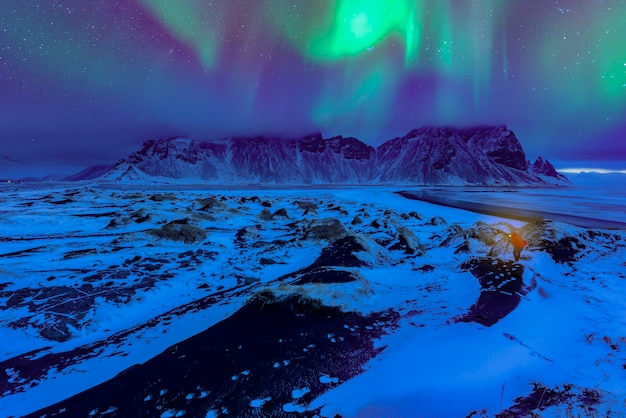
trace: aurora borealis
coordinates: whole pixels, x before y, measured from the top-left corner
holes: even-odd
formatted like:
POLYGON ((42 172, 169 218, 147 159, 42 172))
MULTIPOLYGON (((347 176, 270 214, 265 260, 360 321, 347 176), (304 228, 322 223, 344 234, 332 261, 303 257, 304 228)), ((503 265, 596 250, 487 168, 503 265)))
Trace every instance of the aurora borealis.
POLYGON ((53 161, 64 164, 87 165, 112 162, 134 150, 143 140, 183 134, 200 140, 250 134, 300 135, 318 130, 327 136, 340 134, 353 136, 374 145, 423 125, 506 124, 516 132, 531 159, 540 154, 552 160, 626 162, 626 0, 583 1, 467 0, 64 0, 37 1, 3 0, 0 6, 0 154, 31 161, 53 161))

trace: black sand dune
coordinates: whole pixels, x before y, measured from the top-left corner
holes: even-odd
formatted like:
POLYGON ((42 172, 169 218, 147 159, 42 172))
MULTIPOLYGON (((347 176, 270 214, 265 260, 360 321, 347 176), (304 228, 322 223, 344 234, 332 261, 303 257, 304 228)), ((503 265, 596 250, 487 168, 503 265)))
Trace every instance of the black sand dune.
POLYGON ((469 308, 467 313, 454 319, 458 322, 476 322, 486 326, 492 326, 512 312, 519 304, 526 291, 522 278, 524 271, 523 265, 510 261, 489 258, 471 259, 461 265, 461 269, 468 270, 480 281, 481 291, 478 300, 469 308))
POLYGON ((396 323, 397 313, 383 312, 368 316, 342 312, 336 308, 323 306, 318 302, 298 295, 277 299, 271 294, 261 294, 230 317, 200 333, 171 347, 146 363, 132 367, 110 380, 64 401, 28 415, 34 417, 101 417, 151 417, 166 416, 205 417, 208 411, 213 410, 224 416, 241 417, 245 416, 274 417, 291 415, 283 410, 284 404, 306 404, 325 391, 359 373, 366 362, 383 349, 374 347, 373 341, 396 323), (302 398, 294 399, 291 391, 305 389, 302 398))

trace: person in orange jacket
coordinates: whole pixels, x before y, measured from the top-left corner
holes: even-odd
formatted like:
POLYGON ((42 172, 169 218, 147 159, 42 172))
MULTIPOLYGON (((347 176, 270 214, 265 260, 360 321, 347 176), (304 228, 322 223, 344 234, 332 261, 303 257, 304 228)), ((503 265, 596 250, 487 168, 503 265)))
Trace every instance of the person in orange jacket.
POLYGON ((526 245, 527 245, 527 241, 522 238, 517 232, 516 230, 509 235, 509 239, 513 247, 513 253, 515 260, 515 261, 519 261, 521 253, 521 252, 526 245))

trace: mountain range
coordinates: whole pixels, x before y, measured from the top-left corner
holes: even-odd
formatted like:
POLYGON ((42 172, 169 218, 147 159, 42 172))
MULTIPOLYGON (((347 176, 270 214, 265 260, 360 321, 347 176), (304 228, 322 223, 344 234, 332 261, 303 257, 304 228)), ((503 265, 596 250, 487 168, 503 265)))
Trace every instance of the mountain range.
MULTIPOLYGON (((527 160, 523 149, 514 132, 502 125, 465 128, 441 127, 425 127, 413 130, 404 136, 392 139, 375 148, 352 137, 337 136, 326 139, 319 133, 296 138, 282 138, 266 136, 236 137, 217 142, 205 142, 179 137, 147 141, 136 151, 118 162, 98 179, 102 181, 119 182, 194 182, 231 185, 242 184, 272 184, 297 185, 320 184, 403 184, 426 185, 482 185, 489 186, 570 184, 566 177, 558 173, 550 163, 540 157, 532 164, 527 160)), ((83 177, 75 174, 71 180, 78 180, 83 177)), ((92 179, 94 171, 90 169, 87 173, 92 179)))

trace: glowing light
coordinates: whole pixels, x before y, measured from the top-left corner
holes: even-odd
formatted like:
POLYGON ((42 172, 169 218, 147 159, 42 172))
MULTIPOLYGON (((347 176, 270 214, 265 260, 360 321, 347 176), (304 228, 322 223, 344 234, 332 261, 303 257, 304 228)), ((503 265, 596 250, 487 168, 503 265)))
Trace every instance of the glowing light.
POLYGON ((353 18, 351 24, 351 30, 354 34, 357 39, 361 38, 369 34, 374 30, 368 19, 367 15, 364 13, 360 13, 353 18))
POLYGON ((318 4, 327 4, 326 9, 315 14, 307 21, 303 19, 296 24, 305 24, 304 33, 295 31, 292 26, 292 20, 287 18, 281 19, 283 30, 303 52, 313 59, 320 60, 335 60, 353 56, 366 52, 389 37, 393 36, 414 44, 417 22, 413 21, 414 2, 410 0, 392 0, 385 2, 377 0, 339 0, 335 3, 318 2, 318 4))
POLYGON ((170 30, 179 38, 196 50, 198 58, 205 68, 210 69, 216 64, 218 49, 218 44, 215 38, 215 32, 213 29, 217 19, 208 19, 209 13, 198 13, 202 6, 198 0, 179 2, 174 2, 166 0, 141 0, 144 5, 170 30))
POLYGON ((626 170, 615 170, 599 168, 565 168, 556 170, 560 173, 567 174, 582 174, 586 173, 607 174, 626 174, 626 170))

